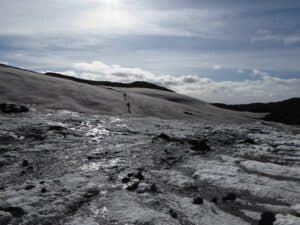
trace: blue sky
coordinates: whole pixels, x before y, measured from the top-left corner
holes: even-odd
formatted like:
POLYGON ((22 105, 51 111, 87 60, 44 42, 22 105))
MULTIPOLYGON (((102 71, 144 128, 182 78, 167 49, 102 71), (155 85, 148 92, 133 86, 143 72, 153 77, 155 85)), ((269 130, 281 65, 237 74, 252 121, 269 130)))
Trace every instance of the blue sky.
POLYGON ((300 97, 300 1, 262 0, 222 0, 163 0, 122 0, 47 0, 43 1, 33 0, 22 1, 14 0, 0 0, 0 62, 35 70, 63 72, 88 79, 107 80, 129 82, 135 80, 145 80, 167 86, 181 93, 212 102, 238 103, 274 101, 296 96, 300 97))

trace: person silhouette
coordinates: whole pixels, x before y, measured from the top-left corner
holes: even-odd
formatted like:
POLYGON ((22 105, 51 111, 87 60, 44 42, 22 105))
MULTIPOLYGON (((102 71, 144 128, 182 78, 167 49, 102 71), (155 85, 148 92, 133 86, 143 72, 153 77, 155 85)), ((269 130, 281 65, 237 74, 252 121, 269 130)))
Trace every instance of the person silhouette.
POLYGON ((127 102, 128 113, 131 113, 130 104, 131 103, 127 102))

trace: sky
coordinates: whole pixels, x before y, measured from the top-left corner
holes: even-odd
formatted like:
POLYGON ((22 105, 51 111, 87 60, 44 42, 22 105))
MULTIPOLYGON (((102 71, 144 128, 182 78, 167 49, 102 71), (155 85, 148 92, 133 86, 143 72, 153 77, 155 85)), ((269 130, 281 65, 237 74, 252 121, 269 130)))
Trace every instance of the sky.
POLYGON ((295 0, 155 0, 29 0, 0 0, 0 62, 41 72, 52 71, 88 79, 127 82, 142 80, 160 84, 183 94, 211 102, 221 102, 229 104, 276 101, 294 97, 300 97, 300 1, 295 0))

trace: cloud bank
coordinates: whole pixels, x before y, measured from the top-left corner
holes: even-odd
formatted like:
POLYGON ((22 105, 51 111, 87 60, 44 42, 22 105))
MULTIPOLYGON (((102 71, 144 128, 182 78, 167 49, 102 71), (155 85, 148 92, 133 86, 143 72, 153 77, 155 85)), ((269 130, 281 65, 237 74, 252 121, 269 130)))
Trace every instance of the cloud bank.
POLYGON ((101 80, 105 80, 117 82, 122 82, 145 81, 155 83, 166 87, 176 91, 176 92, 188 95, 197 98, 211 102, 221 102, 233 104, 242 103, 277 101, 281 99, 286 99, 292 97, 300 97, 300 79, 284 79, 273 76, 266 72, 254 69, 249 73, 255 80, 231 81, 215 81, 212 79, 206 77, 194 75, 181 75, 177 76, 166 74, 156 74, 140 68, 133 68, 123 67, 119 65, 109 65, 99 61, 93 61, 89 63, 85 62, 74 63, 71 67, 72 69, 67 71, 63 71, 63 73, 82 78, 82 79, 101 80))

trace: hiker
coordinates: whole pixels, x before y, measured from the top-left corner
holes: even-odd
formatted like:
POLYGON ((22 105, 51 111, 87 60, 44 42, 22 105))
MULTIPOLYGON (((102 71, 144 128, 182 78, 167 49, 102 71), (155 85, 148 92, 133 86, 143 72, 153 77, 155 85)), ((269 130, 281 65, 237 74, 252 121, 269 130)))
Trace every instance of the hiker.
POLYGON ((128 101, 127 103, 128 113, 131 113, 130 107, 130 103, 128 101))

